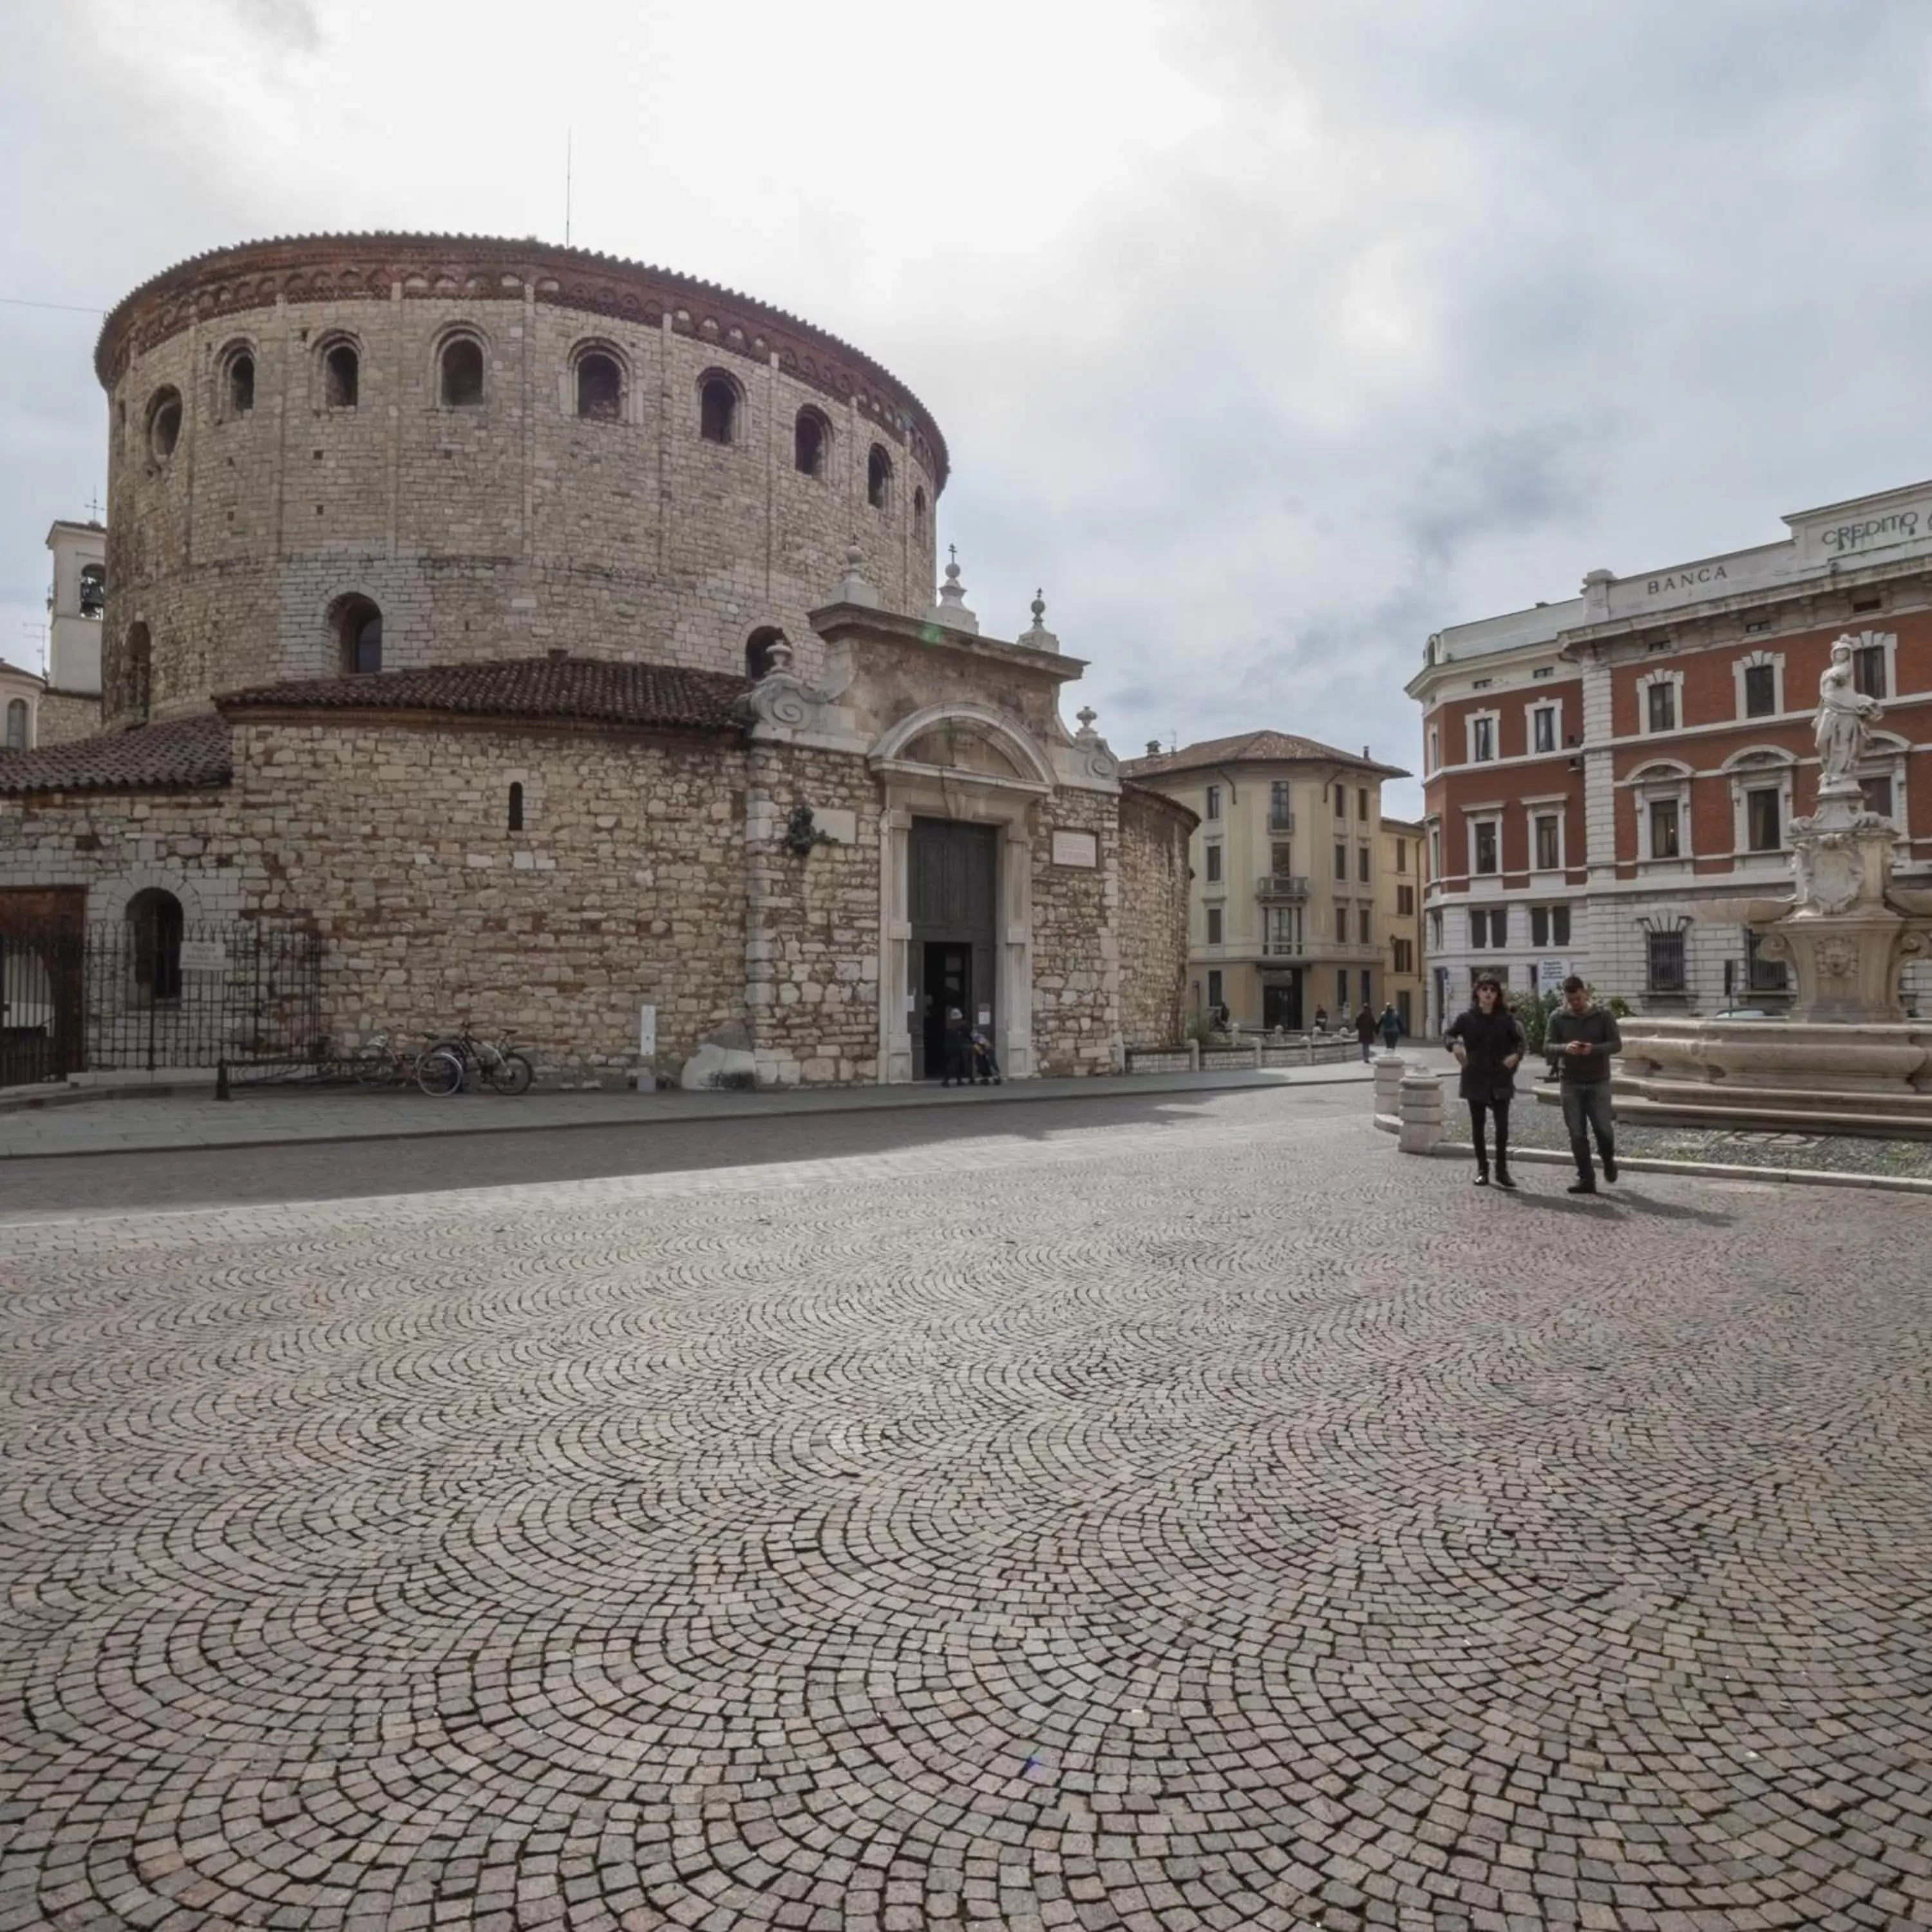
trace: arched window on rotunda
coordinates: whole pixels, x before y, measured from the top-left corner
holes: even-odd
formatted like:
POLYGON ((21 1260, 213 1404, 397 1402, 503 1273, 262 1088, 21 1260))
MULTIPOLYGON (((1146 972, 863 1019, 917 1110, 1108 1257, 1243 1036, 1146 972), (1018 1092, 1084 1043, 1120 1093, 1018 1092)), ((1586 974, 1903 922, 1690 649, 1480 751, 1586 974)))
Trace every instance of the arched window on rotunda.
POLYGON ((816 478, 824 477, 830 448, 832 433, 829 420, 817 409, 808 406, 800 410, 796 420, 794 436, 794 464, 797 472, 816 478))
POLYGON ((614 357, 600 351, 590 351, 578 356, 575 372, 576 414, 581 418, 612 422, 622 419, 623 381, 622 368, 614 357))
POLYGON ((370 599, 359 596, 346 598, 337 607, 334 617, 340 670, 349 675, 374 674, 382 669, 382 616, 379 608, 370 599))
POLYGON ((452 407, 473 406, 482 404, 484 395, 484 370, 482 346, 472 338, 461 336, 450 340, 442 348, 440 358, 440 398, 443 406, 452 407))
POLYGON ((728 445, 735 442, 739 398, 736 386, 731 379, 721 373, 715 373, 704 378, 700 391, 700 430, 702 439, 716 443, 728 445))

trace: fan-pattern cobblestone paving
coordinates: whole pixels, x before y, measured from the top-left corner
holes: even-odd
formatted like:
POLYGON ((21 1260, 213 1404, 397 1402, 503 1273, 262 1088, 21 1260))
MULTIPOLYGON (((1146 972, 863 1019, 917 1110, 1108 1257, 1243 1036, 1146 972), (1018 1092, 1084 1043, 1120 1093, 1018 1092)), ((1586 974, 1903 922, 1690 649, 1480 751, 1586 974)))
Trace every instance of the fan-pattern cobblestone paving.
POLYGON ((1648 1178, 1594 1204, 1477 1192, 1455 1164, 1405 1159, 1366 1126, 1240 1099, 1182 1124, 1088 1132, 1003 1121, 982 1138, 873 1156, 476 1193, 74 1220, 0 1230, 0 1927, 473 1928, 1328 1928, 1694 1932, 1932 1925, 1932 1218, 1911 1198, 1648 1178))

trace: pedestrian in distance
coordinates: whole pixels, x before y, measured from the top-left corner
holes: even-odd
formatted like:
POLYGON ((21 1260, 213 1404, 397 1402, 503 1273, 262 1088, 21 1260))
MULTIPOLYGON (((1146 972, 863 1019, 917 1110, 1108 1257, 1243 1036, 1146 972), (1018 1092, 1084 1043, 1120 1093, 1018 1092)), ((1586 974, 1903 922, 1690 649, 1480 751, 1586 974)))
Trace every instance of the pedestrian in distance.
POLYGON ((1462 1070, 1459 1090, 1468 1108, 1477 1166, 1474 1184, 1484 1187, 1490 1184, 1490 1168, 1486 1138, 1486 1118, 1493 1115, 1496 1130, 1496 1184, 1506 1190, 1516 1187, 1508 1166, 1508 1107, 1514 1091, 1513 1074, 1527 1047, 1522 1027, 1504 1004, 1500 982, 1486 975, 1475 981, 1471 1006, 1451 1024, 1444 1037, 1462 1070))
POLYGON ((1400 1018, 1392 1003, 1388 1003, 1376 1023, 1387 1052, 1394 1052, 1402 1031, 1400 1018))
POLYGON ((970 1032, 961 1009, 950 1008, 947 1013, 944 1034, 944 1069, 941 1088, 957 1084, 962 1087, 971 1084, 970 1032))
POLYGON ((1312 1024, 1314 1031, 1318 1034, 1326 1033, 1328 1027, 1328 1021, 1325 1007, 1318 1005, 1314 1015, 1312 1024))
POLYGON ((1614 1015, 1592 1001, 1588 988, 1580 976, 1573 974, 1562 981, 1563 1004, 1548 1020, 1544 1049, 1560 1081, 1560 1096, 1580 1178, 1567 1190, 1574 1195, 1596 1193, 1589 1139, 1593 1132, 1606 1183, 1617 1180, 1612 1102, 1610 1057, 1622 1051, 1621 1037, 1614 1015))
POLYGON ((1369 1004, 1364 1000, 1354 1016, 1354 1026, 1360 1048, 1362 1060, 1366 1064, 1372 1060, 1373 1043, 1376 1036, 1377 1020, 1369 1004))

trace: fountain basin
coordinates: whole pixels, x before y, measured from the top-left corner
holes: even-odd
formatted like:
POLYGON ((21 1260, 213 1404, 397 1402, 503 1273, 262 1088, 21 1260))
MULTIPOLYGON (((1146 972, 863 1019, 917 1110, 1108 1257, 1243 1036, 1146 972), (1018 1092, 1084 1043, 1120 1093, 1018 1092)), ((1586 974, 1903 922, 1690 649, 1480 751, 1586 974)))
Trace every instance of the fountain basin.
POLYGON ((1630 1120, 1756 1129, 1932 1137, 1932 1022, 1839 1023, 1713 1018, 1680 1019, 1640 1016, 1622 1022, 1624 1050, 1616 1065, 1614 1090, 1620 1114, 1630 1120))

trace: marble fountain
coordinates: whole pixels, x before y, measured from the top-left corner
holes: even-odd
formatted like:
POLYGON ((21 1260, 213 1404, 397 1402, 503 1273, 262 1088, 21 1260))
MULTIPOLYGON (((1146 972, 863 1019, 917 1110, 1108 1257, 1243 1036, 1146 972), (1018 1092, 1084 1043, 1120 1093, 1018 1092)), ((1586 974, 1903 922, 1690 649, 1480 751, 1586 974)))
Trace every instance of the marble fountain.
POLYGON ((1932 948, 1932 892, 1903 889, 1892 880, 1896 828, 1889 819, 1867 810, 1856 772, 1882 708, 1852 688, 1851 640, 1840 638, 1822 682, 1815 732, 1822 770, 1816 810, 1790 825, 1794 890, 1789 898, 1720 896, 1688 907, 1693 916, 1744 925, 1758 936, 1760 957, 1786 962, 1796 988, 1789 1018, 1632 1017, 1622 1024, 1625 1045, 1615 1084, 1618 1114, 1630 1121, 1932 1138, 1932 1019, 1908 1019, 1900 998, 1900 974, 1907 960, 1932 948))

